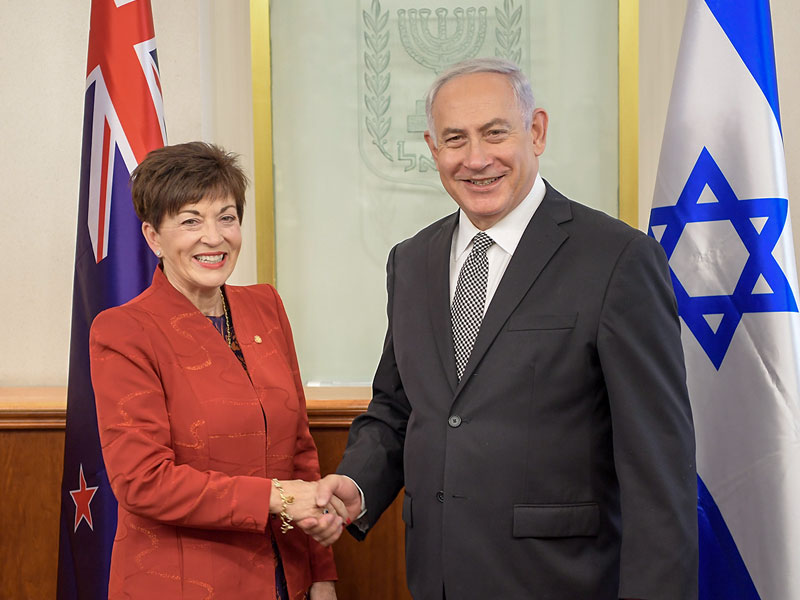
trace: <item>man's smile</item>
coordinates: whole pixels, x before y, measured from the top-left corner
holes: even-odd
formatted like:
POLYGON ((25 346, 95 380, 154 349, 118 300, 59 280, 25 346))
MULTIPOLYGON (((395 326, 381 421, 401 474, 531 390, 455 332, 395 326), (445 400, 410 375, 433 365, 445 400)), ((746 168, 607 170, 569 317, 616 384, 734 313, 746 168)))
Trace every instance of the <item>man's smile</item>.
POLYGON ((496 177, 487 178, 481 179, 468 179, 467 181, 473 185, 482 186, 486 186, 490 185, 501 178, 503 176, 498 176, 496 177))

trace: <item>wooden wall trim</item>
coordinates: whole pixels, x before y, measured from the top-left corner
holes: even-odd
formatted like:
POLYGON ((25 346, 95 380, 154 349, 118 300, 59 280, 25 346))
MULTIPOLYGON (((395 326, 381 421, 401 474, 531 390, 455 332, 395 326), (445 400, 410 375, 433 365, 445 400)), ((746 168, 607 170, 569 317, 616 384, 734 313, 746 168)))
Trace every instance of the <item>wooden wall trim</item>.
MULTIPOLYGON (((0 429, 22 430, 29 429, 64 429, 66 416, 66 387, 0 387, 0 429)), ((315 428, 327 428, 348 427, 354 418, 366 410, 370 398, 371 390, 366 387, 344 387, 332 388, 310 387, 305 389, 310 427, 315 428)))
POLYGON ((0 429, 63 429, 65 420, 66 396, 66 387, 0 387, 0 429))

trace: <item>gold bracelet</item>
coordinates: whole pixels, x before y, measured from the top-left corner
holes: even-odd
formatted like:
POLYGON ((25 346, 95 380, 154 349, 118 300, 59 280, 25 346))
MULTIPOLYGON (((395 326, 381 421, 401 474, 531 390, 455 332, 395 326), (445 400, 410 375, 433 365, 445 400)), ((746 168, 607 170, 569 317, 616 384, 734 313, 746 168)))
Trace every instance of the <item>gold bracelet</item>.
POLYGON ((287 505, 294 503, 294 496, 286 495, 284 489, 278 479, 274 478, 272 481, 279 494, 282 503, 281 510, 279 514, 281 521, 281 530, 282 534, 286 534, 290 530, 294 528, 291 524, 292 518, 287 512, 287 505))

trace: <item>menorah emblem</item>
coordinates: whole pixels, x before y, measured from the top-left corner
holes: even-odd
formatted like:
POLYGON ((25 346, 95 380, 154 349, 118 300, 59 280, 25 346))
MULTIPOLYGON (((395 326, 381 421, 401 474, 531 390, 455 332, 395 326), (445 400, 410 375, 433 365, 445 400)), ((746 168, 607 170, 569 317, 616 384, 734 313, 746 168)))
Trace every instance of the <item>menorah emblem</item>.
POLYGON ((520 63, 529 41, 525 24, 532 0, 471 0, 472 7, 462 0, 364 0, 358 0, 363 7, 360 13, 360 25, 364 35, 360 37, 360 90, 359 147, 362 158, 373 173, 389 181, 428 186, 438 191, 442 188, 422 134, 427 128, 424 94, 432 79, 431 72, 438 75, 451 64, 470 58, 495 55, 520 63))
POLYGON ((462 60, 474 57, 483 45, 487 27, 487 7, 477 8, 471 7, 466 10, 459 8, 454 9, 455 31, 448 37, 448 9, 440 7, 436 9, 436 34, 431 32, 428 21, 432 11, 428 9, 401 9, 397 11, 400 37, 406 52, 419 64, 438 73, 449 65, 462 60))

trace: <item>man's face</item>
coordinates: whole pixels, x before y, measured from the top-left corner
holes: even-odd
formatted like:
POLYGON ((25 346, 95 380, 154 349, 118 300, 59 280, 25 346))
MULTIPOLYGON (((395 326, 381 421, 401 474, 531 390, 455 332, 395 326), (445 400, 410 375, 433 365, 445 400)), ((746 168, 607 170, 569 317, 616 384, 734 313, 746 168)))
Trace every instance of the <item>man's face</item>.
POLYGON ((512 87, 504 75, 492 73, 477 73, 457 77, 441 87, 435 98, 432 109, 435 132, 425 131, 425 137, 445 188, 476 227, 482 230, 488 229, 513 210, 526 197, 533 185, 538 171, 538 159, 546 146, 547 114, 541 109, 535 109, 531 127, 526 129, 512 87))

